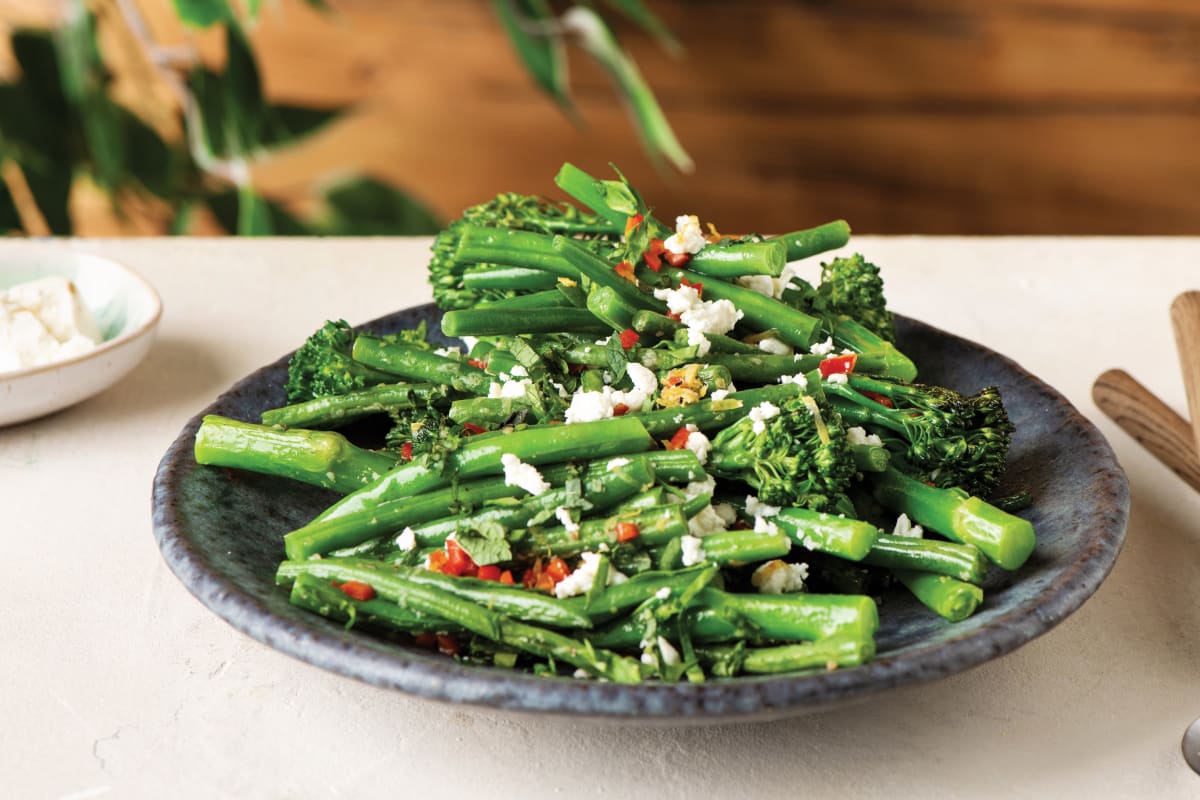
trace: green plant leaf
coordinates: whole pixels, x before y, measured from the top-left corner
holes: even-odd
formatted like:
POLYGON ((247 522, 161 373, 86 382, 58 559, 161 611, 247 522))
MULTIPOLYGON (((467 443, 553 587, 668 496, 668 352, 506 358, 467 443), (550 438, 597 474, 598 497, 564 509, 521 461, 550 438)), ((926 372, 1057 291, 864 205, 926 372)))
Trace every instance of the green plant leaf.
POLYGON ((11 46, 15 57, 21 69, 21 84, 27 88, 46 117, 49 124, 70 127, 72 122, 59 71, 58 58, 52 36, 45 31, 18 30, 11 36, 11 46))
POLYGON ((360 177, 334 186, 326 192, 327 217, 321 227, 327 235, 416 235, 437 233, 442 227, 437 217, 421 203, 402 190, 372 178, 360 177))
POLYGON ((0 234, 22 230, 21 220, 11 196, 5 184, 0 181, 0 234))
MULTIPOLYGON (((236 190, 226 190, 207 196, 205 201, 213 215, 224 230, 234 234, 238 229, 239 211, 239 199, 236 190)), ((279 204, 269 199, 259 197, 259 201, 265 205, 270 215, 273 231, 272 235, 287 236, 296 236, 313 235, 319 232, 296 217, 279 204)))
POLYGON ((169 200, 179 194, 183 169, 183 154, 160 137, 156 131, 129 110, 119 106, 114 106, 125 157, 123 178, 133 177, 152 193, 161 198, 169 200))
POLYGON ((571 109, 572 103, 569 92, 567 65, 563 44, 560 36, 553 32, 556 19, 548 3, 543 0, 493 0, 492 6, 518 56, 539 87, 564 108, 571 109))
POLYGON ((23 165, 26 180, 37 204, 52 233, 61 236, 69 236, 74 231, 69 212, 69 198, 74 172, 71 163, 55 162, 42 169, 34 169, 23 165))
POLYGON ((173 0, 177 16, 186 24, 203 29, 211 27, 215 24, 224 22, 231 23, 235 21, 235 16, 227 0, 173 0))
POLYGON ((459 545, 478 566, 483 566, 513 559, 511 548, 506 539, 504 527, 495 521, 479 523, 475 529, 458 531, 454 536, 459 545))
POLYGON ((678 40, 666 25, 640 0, 607 0, 607 4, 620 12, 656 39, 660 45, 666 49, 673 55, 681 54, 683 49, 678 40))
POLYGON ((307 107, 282 104, 269 106, 266 113, 266 121, 260 143, 267 148, 281 147, 318 132, 342 113, 343 109, 339 107, 325 108, 307 107))
POLYGON ((202 68, 196 68, 190 74, 188 80, 190 92, 195 101, 202 128, 201 134, 209 150, 216 156, 223 156, 227 151, 225 131, 223 121, 225 114, 225 95, 222 88, 222 77, 216 73, 202 68))
POLYGON ((265 119, 265 104, 257 62, 244 33, 235 25, 228 25, 226 29, 227 61, 222 83, 224 88, 226 117, 224 121, 227 141, 236 155, 251 153, 258 148, 265 119))
POLYGON ((237 236, 268 236, 274 233, 270 210, 264 198, 256 194, 251 187, 243 186, 238 189, 238 203, 237 236))
POLYGON ((562 23, 577 35, 581 47, 608 73, 619 93, 623 96, 632 112, 636 126, 648 151, 653 156, 664 158, 681 172, 690 172, 695 165, 676 137, 657 100, 631 57, 621 47, 604 21, 594 10, 576 5, 562 16, 562 23))

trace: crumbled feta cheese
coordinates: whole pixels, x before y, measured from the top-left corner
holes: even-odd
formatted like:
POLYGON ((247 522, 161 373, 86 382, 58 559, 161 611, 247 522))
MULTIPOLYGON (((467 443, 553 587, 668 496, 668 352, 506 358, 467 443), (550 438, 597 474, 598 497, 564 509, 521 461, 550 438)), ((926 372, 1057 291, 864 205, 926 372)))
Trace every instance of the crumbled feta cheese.
POLYGON ((776 297, 776 288, 775 279, 767 275, 745 275, 737 278, 737 283, 741 286, 768 297, 776 297))
POLYGON ((758 341, 758 348, 766 353, 778 355, 789 355, 793 354, 793 349, 790 345, 775 337, 768 337, 758 341))
POLYGON ((745 510, 748 515, 758 517, 768 517, 777 515, 780 511, 781 507, 769 505, 765 503, 760 502, 757 496, 753 495, 747 495, 745 502, 745 510))
POLYGON ((685 498, 690 500, 702 495, 706 494, 710 495, 716 492, 716 482, 714 477, 710 475, 706 475, 704 480, 689 482, 684 489, 685 498))
POLYGON ((574 519, 570 509, 565 506, 558 506, 555 510, 555 516, 568 534, 576 534, 579 530, 579 525, 574 519))
POLYGON ((550 381, 551 385, 554 387, 561 398, 565 399, 570 397, 569 393, 564 385, 558 382, 550 381))
POLYGON ((779 559, 775 559, 765 563, 755 570, 751 578, 752 585, 757 588, 760 593, 767 594, 779 594, 805 591, 804 581, 808 578, 808 564, 790 564, 779 559))
POLYGON ((606 385, 601 391, 580 391, 572 395, 571 402, 565 413, 565 420, 567 424, 600 420, 614 416, 614 410, 617 405, 625 405, 629 410, 637 411, 644 407, 648 399, 646 394, 637 389, 633 389, 628 392, 614 390, 606 385))
POLYGON ((844 385, 848 383, 848 375, 844 373, 832 373, 825 378, 827 383, 840 384, 844 385))
POLYGON ((726 530, 726 525, 724 520, 710 504, 688 520, 688 529, 690 534, 695 537, 702 537, 726 530))
POLYGON ((696 329, 702 333, 725 334, 733 328, 743 315, 729 300, 704 301, 695 287, 682 285, 677 288, 658 289, 654 291, 655 298, 666 302, 669 312, 679 315, 681 322, 690 329, 696 329))
POLYGON ((529 374, 525 366, 518 364, 511 369, 511 375, 515 377, 528 377, 529 374))
POLYGON ((434 350, 434 354, 444 357, 457 357, 461 355, 460 349, 457 347, 442 347, 434 350))
POLYGON ((526 397, 526 391, 533 385, 529 379, 519 380, 500 374, 501 382, 494 381, 490 384, 488 398, 499 398, 522 399, 526 397))
POLYGON ((609 472, 631 463, 630 459, 621 457, 611 459, 607 464, 606 467, 609 472))
POLYGON ((510 486, 517 486, 534 495, 539 495, 549 490, 550 484, 545 481, 539 471, 534 466, 523 463, 515 454, 507 453, 502 455, 501 460, 504 469, 505 485, 510 486))
POLYGON ((688 346, 697 348, 697 356, 702 357, 708 354, 711 350, 711 343, 705 335, 703 331, 697 328, 688 327, 687 330, 687 342, 688 346))
POLYGON ((835 347, 831 337, 827 337, 824 342, 817 343, 811 346, 809 352, 814 355, 818 355, 825 356, 830 354, 834 351, 835 347))
POLYGON ((685 447, 695 453, 697 457, 702 464, 706 463, 712 445, 708 437, 693 424, 688 424, 689 435, 685 443, 685 447))
POLYGON ((733 524, 737 519, 737 514, 733 506, 728 503, 720 503, 713 505, 714 512, 722 519, 726 526, 733 524))
POLYGON ((20 284, 0 293, 0 372, 14 371, 47 364, 81 355, 94 349, 102 337, 90 312, 84 305, 74 284, 65 277, 55 276, 20 284))
MULTIPOLYGON (((568 576, 555 585, 554 593, 557 598, 562 599, 578 595, 584 594, 591 589, 596 577, 601 557, 598 553, 585 552, 580 555, 580 563, 568 576)), ((610 564, 606 586, 627 581, 627 576, 615 569, 610 564)))
POLYGON ((803 386, 807 386, 807 376, 803 373, 798 373, 794 375, 781 375, 778 380, 780 384, 787 384, 792 383, 803 386))
POLYGON ((602 347, 607 346, 611 338, 611 335, 603 339, 595 341, 595 345, 602 347))
POLYGON ((677 254, 694 254, 699 252, 707 243, 701 228, 698 217, 694 215, 681 215, 676 217, 676 232, 663 241, 664 248, 670 252, 677 254))
POLYGON ((846 429, 848 440, 851 445, 859 445, 882 446, 882 440, 878 435, 872 434, 868 434, 865 429, 859 426, 854 426, 846 429))
POLYGON ((712 401, 717 401, 724 400, 731 391, 727 389, 718 389, 710 393, 709 398, 712 401))
POLYGON ((671 594, 671 587, 664 586, 655 593, 655 597, 661 600, 665 600, 669 598, 671 594))
POLYGON ((657 644, 662 660, 665 665, 675 665, 679 664, 681 660, 679 652, 676 649, 665 637, 657 636, 657 644))
POLYGON ((748 417, 752 420, 752 431, 756 434, 764 432, 766 428, 765 422, 770 419, 780 414, 780 408, 776 406, 768 401, 764 401, 750 410, 748 417))
POLYGON ((405 527, 403 531, 396 537, 395 542, 397 548, 403 551, 410 551, 416 548, 417 544, 415 533, 411 527, 405 527))
POLYGON ((703 548, 701 539, 695 536, 689 535, 684 535, 680 540, 682 547, 682 562, 683 566, 691 566, 702 563, 706 560, 707 556, 703 548))
POLYGON ((906 514, 902 513, 897 518, 892 534, 894 536, 917 538, 923 538, 923 528, 919 525, 913 525, 911 521, 906 514))
POLYGON ((463 342, 466 352, 470 353, 474 349, 478 342, 478 338, 470 336, 460 336, 459 339, 463 342))
POLYGON ((647 396, 653 395, 658 387, 658 381, 654 372, 638 363, 629 363, 626 369, 626 373, 632 382, 635 389, 647 396))
POLYGON ((778 527, 766 517, 761 515, 755 516, 754 531, 760 533, 768 534, 773 536, 778 534, 778 527))
POLYGON ((587 679, 591 678, 591 674, 586 670, 582 668, 578 668, 573 672, 572 677, 576 679, 587 679))

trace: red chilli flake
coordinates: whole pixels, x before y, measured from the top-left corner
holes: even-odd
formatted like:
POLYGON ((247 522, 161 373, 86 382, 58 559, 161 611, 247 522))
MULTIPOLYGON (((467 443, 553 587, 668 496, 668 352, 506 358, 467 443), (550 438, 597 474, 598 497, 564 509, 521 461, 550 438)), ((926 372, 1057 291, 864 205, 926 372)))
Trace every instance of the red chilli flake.
POLYGON ((690 283, 686 278, 681 278, 680 287, 688 287, 693 288, 696 290, 698 297, 703 298, 703 282, 690 283))
POLYGON ((487 362, 477 359, 468 359, 468 364, 477 368, 486 370, 487 366, 487 362))
POLYGON ((623 260, 614 267, 614 271, 620 276, 626 280, 631 282, 635 281, 634 267, 629 261, 623 260))
POLYGON ((493 564, 490 564, 479 567, 476 577, 482 580, 491 581, 500 581, 502 572, 499 567, 493 564))
POLYGON ((642 214, 638 213, 627 218, 624 235, 627 237, 644 222, 644 217, 642 214))
POLYGON ((628 328, 621 332, 619 338, 622 348, 626 350, 630 349, 639 341, 640 337, 638 333, 631 328, 628 328))
POLYGON ((616 403, 613 407, 613 416, 622 416, 628 413, 631 407, 623 403, 616 403))
POLYGON ((624 543, 637 538, 640 534, 638 527, 635 523, 629 522, 621 522, 616 524, 615 532, 617 542, 624 543))
POLYGON ((344 594, 354 600, 361 601, 366 601, 376 598, 376 593, 372 586, 366 583, 352 580, 342 583, 338 588, 344 594))
POLYGON ((470 423, 463 423, 462 426, 465 432, 469 435, 475 435, 485 433, 486 429, 480 426, 470 423))
POLYGON ((643 254, 643 259, 647 267, 656 273, 660 271, 662 264, 662 257, 665 250, 663 240, 655 238, 650 240, 648 248, 643 254))
POLYGON ((400 452, 401 458, 406 461, 411 461, 413 457, 413 447, 412 442, 404 442, 401 447, 400 452))
POLYGON ((859 390, 859 393, 880 404, 888 408, 894 408, 894 403, 889 397, 869 390, 859 390))
POLYGON ((436 637, 437 648, 439 652, 445 655, 454 656, 458 654, 459 650, 457 639, 453 636, 438 634, 436 637))
POLYGON ((665 249, 662 255, 663 259, 667 261, 672 267, 684 267, 690 260, 690 254, 686 253, 675 253, 665 249))
POLYGON ((673 312, 669 312, 665 315, 670 319, 677 322, 681 321, 681 314, 673 312))
POLYGON ((823 379, 835 374, 850 374, 854 369, 857 359, 857 354, 848 354, 825 359, 819 363, 818 368, 823 379))
POLYGON ((690 431, 685 427, 680 427, 664 447, 668 450, 681 450, 685 448, 688 439, 690 435, 690 431))

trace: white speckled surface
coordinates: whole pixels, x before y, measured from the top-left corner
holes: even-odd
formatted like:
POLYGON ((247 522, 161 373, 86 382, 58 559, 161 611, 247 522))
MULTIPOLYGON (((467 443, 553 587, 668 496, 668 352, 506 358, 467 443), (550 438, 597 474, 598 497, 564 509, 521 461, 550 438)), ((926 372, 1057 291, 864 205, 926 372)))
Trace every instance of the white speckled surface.
POLYGON ((1178 753, 1182 730, 1200 709, 1200 498, 1101 415, 1090 401, 1091 380, 1107 367, 1123 366, 1178 410, 1186 408, 1167 308, 1178 291, 1200 287, 1200 239, 973 239, 861 237, 854 245, 882 266, 895 309, 1006 353, 1062 391, 1107 434, 1129 475, 1134 500, 1127 545, 1112 575, 1094 598, 1061 626, 1009 656, 932 685, 896 691, 861 705, 778 723, 704 728, 623 728, 441 706, 365 686, 294 661, 239 634, 193 600, 163 565, 150 532, 150 483, 159 458, 187 419, 238 378, 292 348, 328 316, 360 322, 430 298, 422 279, 426 240, 170 240, 0 243, 2 249, 73 247, 121 259, 155 283, 166 307, 158 340, 146 361, 117 387, 65 412, 0 432, 0 498, 9 585, 0 616, 0 716, 0 795, 24 798, 261 798, 397 796, 432 798, 467 794, 623 797, 827 796, 1116 797, 1196 797, 1200 783, 1178 753))

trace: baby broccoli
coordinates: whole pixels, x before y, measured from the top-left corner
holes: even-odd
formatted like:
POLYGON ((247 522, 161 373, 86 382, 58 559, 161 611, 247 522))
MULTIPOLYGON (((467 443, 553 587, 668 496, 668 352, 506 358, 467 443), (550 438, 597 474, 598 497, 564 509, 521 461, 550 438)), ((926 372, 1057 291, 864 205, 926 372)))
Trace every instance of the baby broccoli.
POLYGON ((988 387, 970 396, 942 387, 899 383, 862 376, 851 376, 848 386, 826 385, 826 391, 837 396, 831 402, 850 424, 861 424, 876 430, 900 457, 900 464, 920 478, 942 488, 960 487, 972 494, 986 497, 995 491, 1004 472, 1013 428, 996 387, 988 387), (886 398, 890 407, 876 398, 886 398))
POLYGON ((294 403, 330 395, 341 394, 378 384, 395 382, 395 377, 358 363, 350 355, 356 333, 345 320, 328 321, 307 339, 289 361, 286 388, 288 401, 294 403))
POLYGON ((896 337, 893 314, 888 310, 878 267, 864 259, 860 253, 847 257, 840 257, 822 265, 821 283, 816 289, 812 301, 813 312, 825 317, 848 316, 853 318, 869 330, 891 343, 896 337))
POLYGON ((837 413, 809 394, 788 399, 778 409, 766 402, 738 422, 721 431, 713 440, 708 464, 711 471, 719 477, 737 478, 755 488, 761 501, 773 505, 808 508, 817 511, 844 511, 850 506, 845 494, 856 471, 845 427, 837 413))

